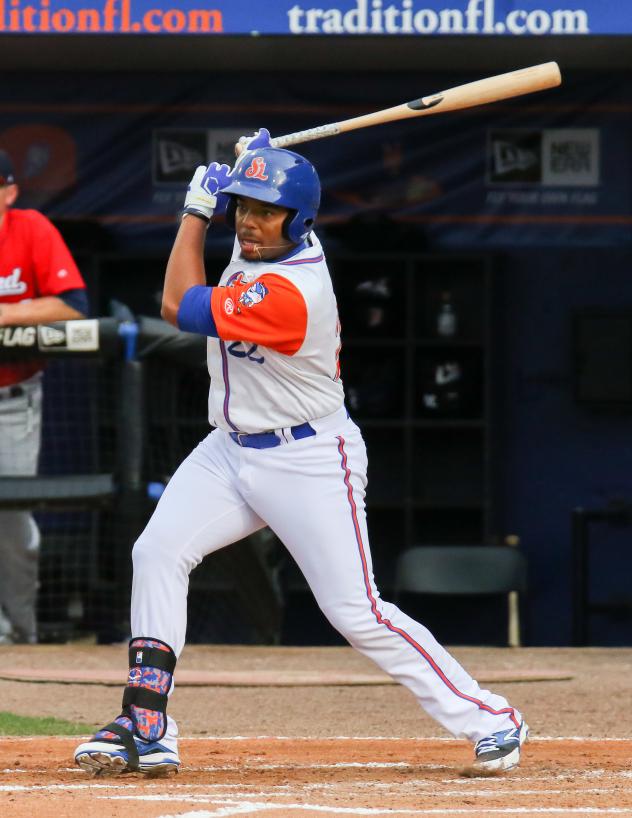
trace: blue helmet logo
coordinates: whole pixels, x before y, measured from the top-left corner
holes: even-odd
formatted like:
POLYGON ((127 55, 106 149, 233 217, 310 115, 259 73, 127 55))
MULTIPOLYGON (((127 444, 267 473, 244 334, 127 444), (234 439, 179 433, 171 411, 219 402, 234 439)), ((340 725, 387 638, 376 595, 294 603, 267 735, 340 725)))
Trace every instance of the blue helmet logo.
POLYGON ((235 228, 236 196, 247 197, 284 207, 293 212, 284 225, 284 233, 289 240, 297 244, 304 240, 310 233, 316 218, 320 202, 320 182, 315 168, 307 159, 291 151, 277 148, 260 148, 253 151, 246 151, 239 160, 231 176, 230 184, 221 191, 229 195, 229 202, 226 212, 226 219, 229 225, 235 228))

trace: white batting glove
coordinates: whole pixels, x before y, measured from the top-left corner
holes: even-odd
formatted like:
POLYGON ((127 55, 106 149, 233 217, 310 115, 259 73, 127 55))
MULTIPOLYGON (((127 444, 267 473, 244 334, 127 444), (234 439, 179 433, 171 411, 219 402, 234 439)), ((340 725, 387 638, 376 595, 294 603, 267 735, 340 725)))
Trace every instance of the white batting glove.
POLYGON ((220 189, 229 184, 231 171, 229 165, 223 165, 213 162, 207 167, 202 165, 197 168, 189 185, 184 205, 184 213, 191 214, 210 222, 214 212, 225 207, 225 196, 220 195, 220 189))

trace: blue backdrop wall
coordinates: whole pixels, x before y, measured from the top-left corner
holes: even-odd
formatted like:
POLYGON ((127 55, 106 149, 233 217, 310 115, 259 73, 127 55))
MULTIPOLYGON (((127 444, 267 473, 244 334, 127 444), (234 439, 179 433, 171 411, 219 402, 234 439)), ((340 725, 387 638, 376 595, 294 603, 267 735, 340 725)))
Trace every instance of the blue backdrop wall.
MULTIPOLYGON (((571 511, 578 506, 596 510, 621 501, 632 502, 632 408, 606 411, 575 402, 573 380, 574 354, 572 316, 591 310, 632 314, 632 252, 605 247, 580 250, 570 249, 545 252, 534 248, 503 257, 498 332, 501 343, 502 401, 498 408, 503 440, 496 455, 502 459, 501 503, 506 531, 517 531, 530 561, 531 583, 529 637, 536 644, 568 644, 571 637, 571 511)), ((611 603, 630 599, 630 577, 632 573, 632 527, 600 525, 591 526, 590 594, 592 601, 611 603)), ((632 621, 612 613, 590 617, 590 637, 594 644, 632 644, 632 621)), ((632 350, 628 349, 628 372, 620 375, 630 380, 632 350)))
MULTIPOLYGON (((629 151, 632 124, 629 76, 590 77, 569 75, 559 90, 474 111, 385 126, 306 145, 304 152, 318 165, 325 187, 321 224, 324 233, 356 216, 383 215, 406 226, 415 249, 469 248, 497 255, 498 277, 495 374, 498 400, 499 531, 519 533, 529 558, 533 576, 528 637, 532 644, 567 644, 570 638, 570 512, 576 505, 601 506, 616 498, 632 498, 632 414, 600 414, 578 405, 572 396, 572 312, 589 306, 632 310, 632 176, 629 151)), ((184 190, 194 167, 210 158, 228 159, 235 138, 265 124, 274 133, 288 132, 378 109, 477 78, 460 74, 436 76, 410 73, 399 75, 237 75, 190 74, 16 75, 0 89, 0 145, 13 153, 23 191, 21 206, 38 206, 57 219, 102 230, 112 248, 163 252, 172 240, 184 190)), ((626 529, 606 529, 598 533, 599 562, 592 575, 594 593, 608 599, 627 597, 632 558, 626 529)), ((631 622, 595 617, 594 642, 632 644, 631 622)), ((228 234, 218 231, 218 241, 228 244, 228 234)))

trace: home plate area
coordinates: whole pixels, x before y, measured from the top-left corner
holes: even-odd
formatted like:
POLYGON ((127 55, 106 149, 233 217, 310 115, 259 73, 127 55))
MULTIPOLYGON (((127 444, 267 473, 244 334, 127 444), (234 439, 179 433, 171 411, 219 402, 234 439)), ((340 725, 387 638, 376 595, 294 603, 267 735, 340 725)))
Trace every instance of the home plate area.
POLYGON ((471 759, 471 747, 465 742, 442 739, 326 738, 190 738, 181 741, 182 771, 167 779, 150 779, 134 774, 94 778, 70 764, 77 740, 0 738, 0 814, 16 818, 48 815, 63 818, 120 818, 134 814, 149 818, 212 818, 235 815, 306 816, 464 815, 474 818, 497 815, 632 815, 632 740, 536 737, 525 746, 521 767, 503 776, 480 778, 463 775, 471 759))

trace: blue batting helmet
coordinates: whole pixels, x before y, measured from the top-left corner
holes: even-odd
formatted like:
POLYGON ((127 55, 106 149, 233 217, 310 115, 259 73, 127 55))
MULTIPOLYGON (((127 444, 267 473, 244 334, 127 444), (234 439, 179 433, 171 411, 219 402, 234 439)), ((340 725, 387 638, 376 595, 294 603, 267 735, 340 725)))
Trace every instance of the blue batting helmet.
POLYGON ((226 220, 230 226, 235 227, 236 197, 241 196, 251 198, 287 208, 292 211, 285 222, 283 229, 284 235, 291 241, 298 244, 306 238, 312 229, 320 203, 320 182, 315 168, 307 159, 291 151, 277 148, 267 147, 248 151, 240 158, 232 174, 230 184, 221 191, 230 197, 226 212, 226 220))

